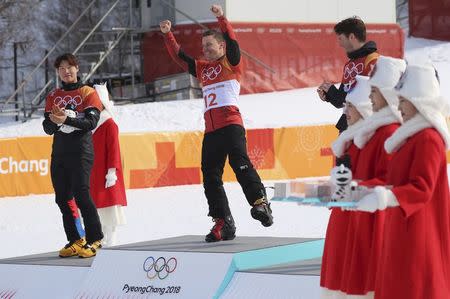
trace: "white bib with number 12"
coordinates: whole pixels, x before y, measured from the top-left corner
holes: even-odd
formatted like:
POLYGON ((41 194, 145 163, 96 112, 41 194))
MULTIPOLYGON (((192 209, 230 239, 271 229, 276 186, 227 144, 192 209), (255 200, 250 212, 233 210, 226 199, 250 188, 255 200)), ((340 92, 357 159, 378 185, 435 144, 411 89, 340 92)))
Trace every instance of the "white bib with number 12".
POLYGON ((208 85, 202 88, 203 95, 205 107, 205 112, 211 109, 219 107, 228 106, 234 106, 238 107, 238 98, 240 91, 240 85, 238 81, 234 79, 208 85))

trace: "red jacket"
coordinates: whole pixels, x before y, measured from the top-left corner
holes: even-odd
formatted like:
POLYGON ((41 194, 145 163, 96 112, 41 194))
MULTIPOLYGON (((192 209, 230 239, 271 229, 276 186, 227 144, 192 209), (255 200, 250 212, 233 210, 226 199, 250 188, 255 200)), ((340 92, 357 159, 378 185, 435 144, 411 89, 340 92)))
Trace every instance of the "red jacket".
POLYGON ((450 201, 446 154, 445 146, 443 140, 436 130, 429 128, 421 131, 410 137, 393 156, 387 175, 387 185, 394 185, 392 190, 401 206, 386 209, 386 220, 383 249, 379 265, 375 291, 375 299, 439 299, 450 298, 450 201))
MULTIPOLYGON (((342 108, 345 102, 346 94, 355 84, 357 75, 369 76, 371 73, 379 55, 376 51, 377 49, 375 42, 369 41, 359 49, 347 54, 350 59, 344 66, 341 83, 338 89, 333 85, 330 88, 326 94, 326 100, 336 107, 338 108, 342 108)), ((345 115, 342 115, 335 127, 341 132, 347 128, 347 123, 345 115)))
POLYGON ((95 203, 97 208, 103 208, 118 205, 126 206, 127 204, 122 167, 119 140, 119 133, 117 125, 112 118, 107 120, 97 128, 93 135, 93 140, 95 157, 90 180, 90 187, 91 195, 95 203), (116 184, 108 188, 105 188, 106 179, 105 178, 109 168, 115 168, 116 170, 117 179, 116 184))
POLYGON ((164 35, 165 44, 172 59, 180 65, 184 69, 197 78, 201 84, 202 88, 205 106, 204 109, 205 133, 211 132, 226 126, 234 124, 243 126, 243 121, 238 106, 237 100, 239 96, 240 88, 240 79, 242 71, 242 63, 240 57, 241 53, 232 27, 225 17, 218 17, 218 24, 224 36, 226 44, 226 55, 215 61, 209 61, 198 59, 194 59, 183 52, 171 31, 164 35))
MULTIPOLYGON (((349 226, 345 257, 345 266, 343 270, 341 290, 347 294, 358 295, 363 295, 370 291, 373 291, 375 286, 375 277, 383 239, 385 216, 384 211, 380 211, 375 213, 359 212, 352 212, 349 217, 349 226)), ((363 180, 362 185, 384 184, 386 180, 387 170, 392 156, 386 153, 384 147, 384 143, 395 131, 399 127, 398 123, 383 126, 377 129, 372 137, 360 151, 358 162, 353 178, 357 180, 363 180)))
MULTIPOLYGON (((332 209, 327 228, 321 269, 320 286, 332 290, 340 290, 341 285, 342 273, 344 267, 346 247, 348 233, 349 217, 352 212, 348 211, 343 211, 338 208, 332 209)), ((346 154, 350 155, 352 172, 355 171, 355 167, 358 162, 360 150, 352 143, 347 150, 346 154)))

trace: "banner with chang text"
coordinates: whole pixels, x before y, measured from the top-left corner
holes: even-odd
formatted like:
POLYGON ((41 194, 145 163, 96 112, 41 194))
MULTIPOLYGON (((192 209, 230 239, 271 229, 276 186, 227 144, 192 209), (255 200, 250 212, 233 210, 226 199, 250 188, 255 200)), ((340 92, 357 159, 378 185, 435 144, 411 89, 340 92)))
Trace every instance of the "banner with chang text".
MULTIPOLYGON (((125 180, 126 188, 142 188, 202 183, 201 165, 201 148, 203 132, 174 132, 128 133, 120 135, 120 141, 125 180)), ((333 163, 333 158, 329 148, 331 143, 337 136, 337 132, 333 125, 294 127, 268 129, 247 129, 247 145, 249 157, 263 180, 290 179, 299 177, 322 176, 328 175, 333 163)), ((42 136, 4 139, 0 139, 0 197, 49 193, 53 192, 50 176, 51 151, 52 137, 42 136)), ((227 162, 223 177, 224 181, 236 181, 235 176, 227 162)))

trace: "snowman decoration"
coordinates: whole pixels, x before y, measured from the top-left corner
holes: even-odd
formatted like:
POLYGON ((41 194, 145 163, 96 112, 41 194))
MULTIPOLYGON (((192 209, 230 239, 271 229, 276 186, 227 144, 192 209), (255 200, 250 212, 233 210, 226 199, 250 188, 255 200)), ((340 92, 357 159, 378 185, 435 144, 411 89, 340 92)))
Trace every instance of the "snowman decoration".
POLYGON ((342 164, 341 165, 334 167, 331 172, 331 183, 335 186, 334 191, 331 196, 331 200, 335 202, 340 201, 351 201, 351 194, 352 188, 354 188, 352 180, 352 171, 347 167, 342 164))

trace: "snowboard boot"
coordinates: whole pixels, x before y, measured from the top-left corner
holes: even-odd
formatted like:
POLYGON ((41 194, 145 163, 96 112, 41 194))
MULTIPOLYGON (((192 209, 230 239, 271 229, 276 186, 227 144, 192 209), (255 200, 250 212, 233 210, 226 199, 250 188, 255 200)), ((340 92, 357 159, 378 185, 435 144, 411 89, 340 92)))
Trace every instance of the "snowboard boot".
POLYGON ((251 209, 251 216, 255 219, 261 222, 261 223, 264 227, 268 227, 272 225, 273 224, 273 220, 272 211, 270 207, 270 204, 267 199, 265 195, 264 197, 259 199, 255 201, 252 208, 251 209))
POLYGON ((234 221, 232 216, 230 215, 222 219, 223 218, 218 218, 212 219, 215 223, 209 234, 208 233, 205 237, 205 241, 208 242, 215 242, 223 240, 233 240, 235 237, 235 233, 236 229, 234 221))
POLYGON ((78 255, 81 258, 87 258, 94 257, 99 249, 102 247, 101 240, 100 240, 90 243, 86 243, 80 251, 78 255))
POLYGON ((79 253, 86 244, 86 240, 83 238, 80 239, 75 241, 70 242, 63 247, 59 252, 59 257, 64 258, 68 257, 77 256, 79 255, 79 253))

